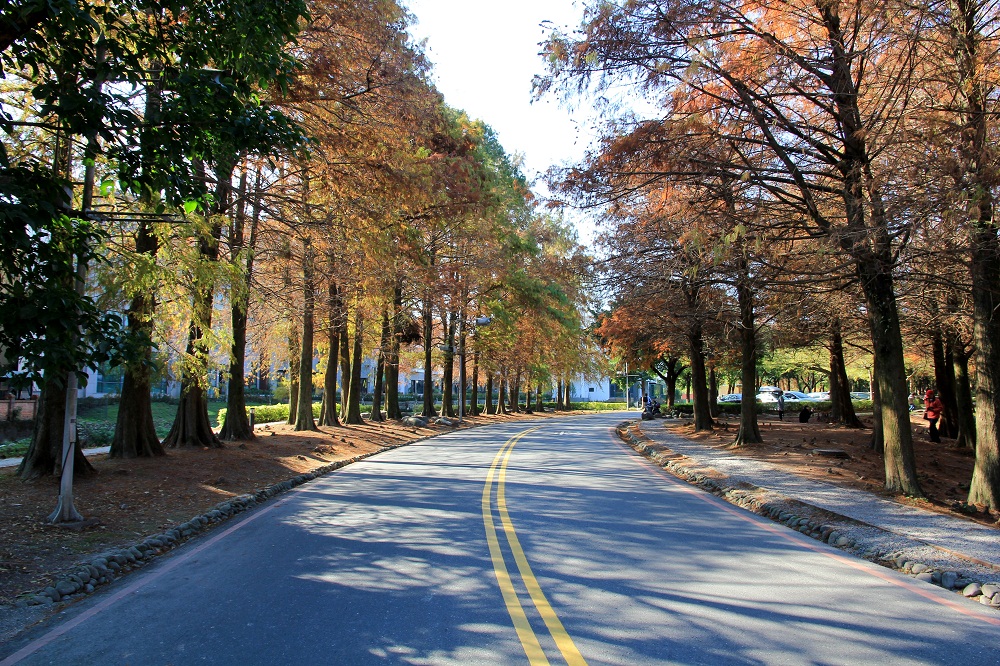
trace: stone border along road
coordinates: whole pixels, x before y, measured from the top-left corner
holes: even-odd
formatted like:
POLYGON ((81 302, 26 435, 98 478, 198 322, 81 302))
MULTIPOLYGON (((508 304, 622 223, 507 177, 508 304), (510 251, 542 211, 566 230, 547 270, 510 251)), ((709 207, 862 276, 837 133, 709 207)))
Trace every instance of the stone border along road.
POLYGON ((702 465, 693 466, 685 462, 685 457, 662 445, 653 446, 653 440, 643 435, 635 421, 625 421, 615 429, 619 437, 644 457, 676 477, 720 497, 728 502, 879 565, 900 571, 970 598, 976 598, 984 605, 1000 609, 1000 574, 992 568, 910 538, 805 503, 744 481, 733 483, 723 474, 702 465))

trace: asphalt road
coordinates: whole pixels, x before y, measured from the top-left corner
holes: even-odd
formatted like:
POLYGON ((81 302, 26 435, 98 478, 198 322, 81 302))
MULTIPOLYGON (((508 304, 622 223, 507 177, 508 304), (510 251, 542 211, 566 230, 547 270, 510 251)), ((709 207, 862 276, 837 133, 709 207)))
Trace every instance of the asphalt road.
POLYGON ((373 457, 305 485, 195 541, 70 608, 17 644, 0 646, 0 664, 54 664, 559 664, 993 664, 1000 644, 1000 616, 954 594, 861 561, 736 508, 671 478, 618 443, 610 429, 623 415, 605 414, 506 424, 451 434, 373 457))

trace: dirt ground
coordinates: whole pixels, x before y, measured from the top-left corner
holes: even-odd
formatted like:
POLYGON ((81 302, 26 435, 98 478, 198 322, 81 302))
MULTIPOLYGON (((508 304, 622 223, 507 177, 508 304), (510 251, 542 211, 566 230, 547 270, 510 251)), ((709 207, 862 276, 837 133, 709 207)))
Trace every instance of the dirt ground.
MULTIPOLYGON (((0 469, 0 595, 0 605, 11 603, 19 595, 36 591, 50 584, 60 573, 74 569, 73 565, 104 551, 129 545, 182 523, 230 497, 242 495, 345 458, 452 430, 445 426, 412 427, 390 422, 357 426, 323 427, 317 432, 295 432, 287 425, 265 426, 255 441, 244 444, 228 443, 225 449, 172 450, 164 457, 149 459, 113 460, 104 455, 89 458, 97 470, 96 476, 74 482, 74 504, 85 518, 99 520, 99 524, 80 531, 49 525, 45 519, 55 508, 59 492, 58 479, 53 477, 30 483, 21 482, 15 475, 16 467, 0 469)), ((465 417, 467 426, 522 418, 526 415, 465 417)))
MULTIPOLYGON (((131 544, 184 522, 227 498, 247 493, 341 459, 450 430, 442 425, 418 429, 393 422, 321 429, 313 433, 295 433, 290 426, 271 426, 260 432, 256 441, 242 445, 230 444, 224 449, 173 450, 165 458, 112 460, 103 455, 91 459, 99 474, 75 483, 75 505, 86 518, 98 518, 99 524, 81 531, 51 526, 44 519, 55 508, 59 485, 55 477, 32 483, 19 482, 12 467, 0 471, 0 604, 10 603, 20 594, 37 591, 74 565, 104 551, 131 544)), ((738 453, 772 461, 802 475, 882 493, 882 460, 868 448, 871 429, 854 430, 823 423, 780 422, 764 416, 761 423, 765 444, 739 448, 738 453), (841 448, 851 457, 842 459, 812 455, 815 448, 841 448)), ((953 441, 938 445, 929 443, 922 420, 914 419, 918 475, 927 499, 894 498, 931 509, 960 515, 995 526, 998 515, 972 511, 964 506, 973 464, 973 452, 954 448, 953 441)), ((667 427, 680 434, 713 446, 729 447, 738 423, 730 417, 711 433, 696 433, 682 421, 642 422, 642 428, 667 427)), ((468 426, 526 417, 522 415, 469 417, 468 426)))
POLYGON ((941 444, 930 443, 925 422, 915 414, 911 418, 918 480, 925 495, 923 499, 892 495, 883 491, 884 469, 882 458, 871 449, 871 418, 861 417, 866 427, 857 429, 821 422, 799 423, 797 419, 781 421, 770 415, 760 417, 761 434, 765 440, 763 444, 738 447, 731 446, 739 425, 738 416, 723 417, 713 432, 694 433, 689 421, 677 420, 642 422, 641 428, 666 427, 673 432, 699 442, 772 463, 805 477, 870 491, 900 502, 947 514, 960 516, 987 525, 999 527, 1000 514, 982 511, 966 504, 974 462, 974 450, 966 448, 956 448, 954 441, 944 437, 941 444), (814 449, 839 449, 850 457, 836 458, 814 454, 814 449))

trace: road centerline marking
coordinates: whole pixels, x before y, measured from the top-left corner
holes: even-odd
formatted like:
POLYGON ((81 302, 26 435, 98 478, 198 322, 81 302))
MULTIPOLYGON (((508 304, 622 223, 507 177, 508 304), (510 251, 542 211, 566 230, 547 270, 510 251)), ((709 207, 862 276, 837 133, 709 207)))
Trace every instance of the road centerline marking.
POLYGON ((549 665, 548 661, 522 607, 504 561, 495 526, 492 508, 492 496, 493 482, 499 464, 506 450, 529 431, 525 431, 508 440, 497 453, 488 471, 482 497, 482 511, 488 546, 496 578, 507 610, 519 639, 531 666, 549 665))
POLYGON ((509 614, 531 664, 549 664, 519 600, 501 550, 494 520, 492 505, 493 484, 496 479, 498 513, 508 545, 513 556, 522 582, 564 660, 571 666, 585 666, 586 662, 545 596, 532 570, 518 538, 507 508, 505 488, 507 468, 514 446, 526 435, 541 428, 535 427, 521 432, 509 439, 498 451, 488 472, 482 499, 482 508, 488 543, 495 572, 509 614))
POLYGON ((504 530, 522 580, 534 604, 557 646, 569 666, 583 666, 587 663, 559 619, 557 614, 548 601, 535 577, 517 536, 506 505, 505 486, 508 462, 514 447, 515 441, 506 449, 498 478, 497 503, 504 530))

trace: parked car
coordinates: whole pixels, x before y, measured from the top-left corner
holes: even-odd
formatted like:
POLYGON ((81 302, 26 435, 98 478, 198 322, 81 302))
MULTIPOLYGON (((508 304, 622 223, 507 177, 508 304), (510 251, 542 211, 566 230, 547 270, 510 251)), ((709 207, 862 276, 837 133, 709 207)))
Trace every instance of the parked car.
POLYGON ((831 400, 829 392, 811 392, 807 394, 811 399, 818 401, 827 401, 831 400))
MULTIPOLYGON (((773 403, 777 402, 777 394, 783 394, 785 402, 817 402, 818 400, 811 398, 806 394, 798 391, 783 391, 776 388, 773 392, 766 392, 762 390, 757 396, 757 400, 763 403, 773 403)), ((761 387, 764 389, 772 387, 761 387)))
POLYGON ((731 394, 722 395, 718 399, 718 403, 736 403, 741 402, 742 398, 742 394, 738 393, 733 393, 731 394))
POLYGON ((871 392, 851 392, 850 395, 853 400, 871 400, 871 392))
POLYGON ((797 391, 784 391, 784 397, 786 401, 809 402, 817 402, 818 400, 809 396, 808 394, 797 391))

